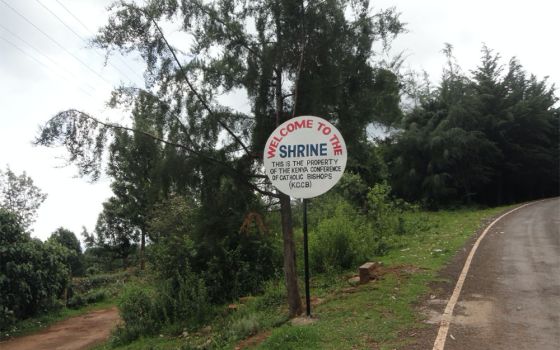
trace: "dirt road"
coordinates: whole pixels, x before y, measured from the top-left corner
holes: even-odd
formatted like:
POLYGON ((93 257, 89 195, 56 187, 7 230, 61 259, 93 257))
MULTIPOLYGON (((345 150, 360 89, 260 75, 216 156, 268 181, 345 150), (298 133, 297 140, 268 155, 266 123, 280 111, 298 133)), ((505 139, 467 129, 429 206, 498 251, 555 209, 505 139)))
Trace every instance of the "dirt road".
POLYGON ((445 343, 445 350, 464 349, 474 350, 489 349, 525 349, 552 350, 560 349, 560 198, 530 205, 508 215, 496 223, 481 242, 464 283, 463 288, 455 308, 445 343))
POLYGON ((111 308, 109 309, 98 310, 87 314, 69 319, 53 325, 37 333, 30 335, 21 337, 5 342, 0 343, 0 350, 79 350, 91 348, 92 346, 102 342, 108 338, 113 327, 117 325, 119 321, 119 316, 117 308, 111 308))

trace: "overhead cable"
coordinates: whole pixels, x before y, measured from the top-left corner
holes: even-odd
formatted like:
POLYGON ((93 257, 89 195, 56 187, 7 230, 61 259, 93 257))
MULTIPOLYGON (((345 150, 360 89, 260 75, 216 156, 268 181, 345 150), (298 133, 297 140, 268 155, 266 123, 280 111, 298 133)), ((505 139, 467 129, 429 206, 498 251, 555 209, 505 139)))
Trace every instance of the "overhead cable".
POLYGON ((54 43, 61 49, 71 56, 77 61, 94 74, 110 86, 112 87, 112 83, 106 79, 82 60, 74 54, 52 37, 41 29, 26 17, 4 0, 0 0, 3 4, 9 8, 20 17, 23 19, 51 41, 54 43))
MULTIPOLYGON (((86 39, 78 33, 69 25, 63 20, 40 0, 35 0, 37 3, 47 11, 78 38, 87 44, 88 40, 86 39)), ((121 74, 124 77, 130 81, 133 82, 134 80, 132 79, 125 73, 120 69, 114 65, 109 62, 108 64, 121 74)), ((94 51, 97 55, 103 59, 105 59, 106 58, 97 51, 95 49, 94 51)))
MULTIPOLYGON (((52 71, 48 66, 38 59, 24 50, 16 44, 10 40, 0 35, 0 39, 12 46, 22 54, 28 57, 40 65, 47 70, 59 75, 60 77, 69 82, 72 83, 68 78, 55 71, 52 71)), ((82 88, 81 86, 77 85, 78 88, 83 92, 91 97, 95 97, 92 93, 82 88)))
MULTIPOLYGON (((93 31, 77 16, 64 5, 61 1, 57 0, 55 0, 72 18, 84 28, 86 32, 90 33, 92 36, 95 35, 93 31)), ((119 56, 114 56, 125 66, 126 66, 129 71, 134 74, 138 74, 138 71, 134 70, 123 58, 119 56)), ((142 75, 140 73, 140 77, 143 79, 142 75)))
MULTIPOLYGON (((66 72, 68 75, 72 76, 72 73, 70 72, 63 66, 58 62, 53 59, 47 55, 41 52, 42 51, 33 45, 16 33, 7 28, 0 23, 0 27, 5 31, 25 44, 29 47, 40 56, 58 67, 62 71, 66 72)), ((85 85, 92 90, 96 90, 97 89, 85 81, 81 83, 85 85)))

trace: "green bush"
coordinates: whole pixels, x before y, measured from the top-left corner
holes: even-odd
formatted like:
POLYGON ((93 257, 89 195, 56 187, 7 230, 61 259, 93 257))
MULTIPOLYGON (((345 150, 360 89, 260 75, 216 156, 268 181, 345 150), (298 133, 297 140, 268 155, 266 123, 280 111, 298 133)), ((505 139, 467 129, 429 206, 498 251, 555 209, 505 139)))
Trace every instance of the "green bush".
POLYGON ((185 277, 178 276, 159 283, 158 286, 153 287, 132 285, 127 288, 122 295, 118 304, 123 324, 115 331, 113 342, 117 344, 127 343, 143 335, 152 335, 158 332, 164 327, 171 327, 176 330, 193 329, 206 322, 213 315, 208 299, 204 283, 195 273, 186 273, 185 277))
POLYGON ((182 327, 192 329, 202 324, 210 318, 211 314, 211 310, 204 281, 195 274, 191 272, 184 275, 169 279, 163 283, 161 288, 158 289, 158 305, 165 317, 168 324, 178 324, 182 327))
POLYGON ((271 309, 279 306, 285 304, 286 300, 287 300, 286 291, 284 284, 279 282, 281 280, 272 280, 265 283, 264 293, 256 299, 256 308, 259 310, 267 309, 271 309))
POLYGON ((67 307, 74 309, 77 309, 82 307, 86 305, 86 301, 82 295, 80 294, 75 294, 70 298, 68 299, 67 303, 67 307))
POLYGON ((51 242, 44 243, 37 239, 33 239, 24 231, 15 215, 0 208, 0 258, 1 262, 0 267, 0 330, 8 327, 16 320, 24 319, 49 310, 57 306, 56 299, 60 297, 69 280, 69 271, 66 265, 68 250, 57 243, 51 242))
POLYGON ((324 203, 313 211, 313 215, 319 215, 320 219, 310 231, 309 245, 310 249, 310 266, 316 272, 323 272, 346 269, 361 263, 369 257, 374 255, 377 250, 377 244, 371 227, 364 216, 356 212, 355 208, 345 200, 338 196, 331 196, 327 198, 328 203, 324 203))
POLYGON ((70 308, 76 309, 84 306, 90 304, 96 303, 101 301, 107 298, 107 294, 104 290, 99 290, 88 293, 84 295, 78 293, 71 296, 68 300, 66 305, 70 308))
POLYGON ((235 339, 242 339, 256 334, 260 331, 261 327, 261 323, 257 313, 251 313, 240 318, 233 320, 229 327, 228 331, 231 337, 235 339))
POLYGON ((392 199, 390 195, 391 191, 391 187, 384 182, 372 186, 367 195, 367 215, 377 231, 381 234, 386 236, 391 235, 402 235, 407 233, 407 227, 404 216, 405 212, 417 210, 416 207, 402 200, 398 200, 392 199))
POLYGON ((113 284, 123 284, 132 277, 132 273, 128 271, 119 272, 110 274, 100 274, 87 277, 79 278, 73 278, 71 286, 72 290, 79 293, 86 293, 94 289, 107 286, 113 284))
POLYGON ((106 292, 102 290, 97 290, 99 291, 96 291, 89 293, 85 296, 85 300, 87 304, 91 304, 99 302, 104 300, 107 298, 107 294, 106 292))
POLYGON ((142 335, 152 335, 160 330, 163 324, 163 321, 156 312, 154 300, 156 294, 154 290, 145 286, 131 285, 124 290, 118 303, 119 310, 123 325, 118 327, 114 333, 113 343, 118 344, 125 344, 136 339, 142 335))
MULTIPOLYGON (((272 234, 264 232, 253 224, 247 225, 246 229, 240 230, 243 222, 243 216, 216 219, 207 217, 208 213, 187 198, 176 196, 156 206, 151 216, 149 227, 153 241, 148 252, 148 258, 161 279, 173 278, 184 275, 185 271, 192 271, 198 274, 204 274, 207 293, 212 302, 226 302, 248 294, 260 291, 264 282, 276 274, 281 263, 280 249, 276 246, 275 238, 272 234)), ((229 208, 232 203, 222 203, 229 208)), ((213 212, 219 209, 213 207, 213 212)))
POLYGON ((91 276, 102 273, 100 268, 99 265, 92 265, 94 266, 89 266, 86 270, 86 274, 87 276, 91 276))
POLYGON ((379 183, 372 187, 367 194, 367 199, 364 211, 360 210, 344 196, 334 193, 326 195, 319 202, 312 202, 310 213, 310 254, 311 268, 316 272, 338 271, 355 267, 376 256, 385 255, 393 246, 398 246, 399 236, 407 234, 411 230, 411 226, 406 220, 406 213, 417 208, 403 201, 392 199, 390 195, 391 189, 386 183, 379 183))

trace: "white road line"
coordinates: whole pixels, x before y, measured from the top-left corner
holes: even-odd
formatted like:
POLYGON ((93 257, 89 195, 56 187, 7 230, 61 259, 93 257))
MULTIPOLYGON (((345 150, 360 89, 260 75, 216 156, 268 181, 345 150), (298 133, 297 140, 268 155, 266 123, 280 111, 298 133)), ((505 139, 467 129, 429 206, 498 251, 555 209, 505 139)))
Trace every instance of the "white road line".
POLYGON ((459 277, 451 297, 449 300, 447 305, 441 318, 439 331, 434 343, 433 350, 443 350, 444 348, 447 335, 449 329, 454 308, 457 302, 463 286, 466 276, 468 272, 475 253, 480 243, 487 233, 492 227, 495 224, 500 220, 511 213, 530 205, 537 203, 542 201, 537 201, 522 205, 507 212, 502 215, 489 224, 474 244, 466 260, 465 264, 459 277))

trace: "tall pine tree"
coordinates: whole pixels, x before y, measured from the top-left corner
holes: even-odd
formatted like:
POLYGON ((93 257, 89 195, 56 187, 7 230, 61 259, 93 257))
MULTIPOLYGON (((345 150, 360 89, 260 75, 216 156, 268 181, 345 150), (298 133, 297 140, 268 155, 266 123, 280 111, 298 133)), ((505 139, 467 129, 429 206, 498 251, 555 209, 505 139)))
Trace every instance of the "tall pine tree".
MULTIPOLYGON (((248 2, 236 0, 204 1, 200 0, 186 1, 167 0, 151 2, 145 6, 124 2, 114 4, 109 22, 94 41, 107 50, 138 51, 147 64, 146 79, 150 94, 156 97, 169 108, 163 116, 165 127, 161 136, 137 126, 133 128, 103 122, 73 109, 58 114, 45 125, 37 142, 46 145, 63 143, 83 173, 98 174, 106 138, 118 130, 140 133, 177 148, 178 152, 191 161, 190 173, 199 175, 200 180, 185 184, 201 192, 200 198, 212 200, 213 196, 204 197, 204 191, 221 189, 203 186, 219 178, 229 178, 235 187, 251 194, 247 198, 259 194, 270 200, 279 201, 284 245, 284 268, 290 314, 294 316, 302 312, 301 298, 298 290, 290 197, 273 190, 262 172, 262 151, 266 138, 277 125, 296 115, 312 114, 324 117, 339 127, 348 144, 351 167, 366 171, 359 166, 372 156, 365 145, 367 125, 374 121, 389 122, 399 117, 399 86, 394 74, 375 65, 374 43, 385 46, 404 29, 394 9, 371 14, 368 1, 330 0, 326 1, 262 0, 248 2), (163 23, 175 26, 189 45, 181 51, 172 47, 161 29, 163 23), (219 97, 224 94, 249 99, 251 113, 242 113, 222 104, 219 97), (199 170, 211 168, 215 176, 209 179, 199 170)), ((121 99, 138 98, 135 89, 120 89, 117 94, 121 99)))

